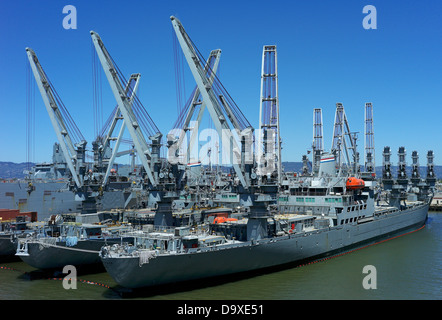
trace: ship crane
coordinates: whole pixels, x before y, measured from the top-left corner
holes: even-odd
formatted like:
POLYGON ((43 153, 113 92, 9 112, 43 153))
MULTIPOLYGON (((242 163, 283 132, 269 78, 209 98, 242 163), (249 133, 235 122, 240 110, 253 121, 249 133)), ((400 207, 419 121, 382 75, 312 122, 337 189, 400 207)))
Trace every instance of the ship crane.
POLYGON ((172 16, 171 21, 187 62, 200 92, 202 99, 205 103, 218 134, 225 141, 231 141, 233 148, 233 167, 238 178, 245 190, 251 188, 252 180, 256 180, 256 174, 254 170, 253 154, 251 149, 253 136, 253 129, 237 107, 228 103, 227 98, 230 97, 215 94, 216 86, 220 84, 215 80, 214 84, 211 84, 201 63, 201 60, 190 39, 180 21, 176 18, 172 16), (239 134, 241 141, 241 150, 239 148, 224 114, 223 109, 235 129, 239 134))
POLYGON ((428 152, 427 150, 427 172, 426 181, 428 185, 432 188, 436 187, 435 186, 436 180, 436 175, 434 169, 434 155, 433 150, 429 150, 428 152))
POLYGON ((421 176, 420 178, 419 165, 419 156, 417 151, 412 151, 412 168, 410 181, 411 181, 413 186, 415 186, 420 182, 421 176))
MULTIPOLYGON (((201 122, 206 106, 204 100, 201 101, 201 93, 197 85, 193 92, 193 96, 191 102, 184 110, 188 110, 184 118, 184 122, 183 123, 179 117, 175 124, 174 129, 180 129, 178 139, 172 134, 168 134, 167 136, 169 151, 169 159, 174 159, 178 157, 178 153, 181 149, 186 133, 191 130, 190 140, 185 154, 187 163, 190 163, 190 154, 198 134, 197 130, 200 126, 201 122), (195 124, 194 125, 192 130, 191 126, 191 120, 197 110, 198 105, 200 106, 195 124)), ((204 69, 209 79, 209 83, 212 84, 218 68, 221 52, 218 48, 217 50, 212 50, 210 54, 204 69)))
POLYGON ((372 103, 366 103, 365 106, 365 171, 371 173, 375 173, 375 157, 374 138, 373 115, 373 108, 372 103))
MULTIPOLYGON (((105 151, 106 149, 110 148, 110 140, 116 140, 112 153, 109 159, 106 168, 106 172, 102 182, 103 188, 107 183, 107 181, 114 163, 116 157, 127 154, 132 154, 133 150, 118 152, 119 148, 124 132, 126 125, 125 123, 119 107, 117 105, 116 111, 107 134, 101 146, 101 150, 105 151), (119 120, 123 120, 122 124, 119 131, 117 139, 112 137, 112 136, 116 126, 119 120)), ((136 94, 139 84, 140 74, 133 74, 130 78, 126 87, 125 91, 131 104, 136 94)))
POLYGON ((338 158, 338 163, 341 169, 342 165, 342 151, 344 151, 345 157, 350 170, 355 174, 359 174, 359 154, 356 149, 357 147, 356 142, 357 138, 355 132, 351 132, 349 126, 347 118, 342 103, 336 103, 336 109, 334 127, 334 131, 331 150, 338 158), (352 157, 350 159, 349 153, 350 149, 352 153, 352 157))
POLYGON ((391 150, 389 146, 385 146, 383 152, 383 161, 382 178, 382 182, 384 186, 384 189, 389 190, 391 190, 392 186, 394 182, 391 170, 391 161, 390 163, 391 155, 391 150))
POLYGON ((318 108, 315 108, 313 114, 313 137, 312 150, 313 156, 312 154, 313 162, 312 160, 313 173, 316 174, 319 172, 319 168, 321 156, 323 151, 323 132, 322 113, 322 109, 318 108))
POLYGON ((84 163, 85 161, 85 148, 87 143, 75 125, 72 131, 76 131, 76 134, 80 136, 81 141, 74 144, 71 136, 73 132, 70 132, 60 109, 64 110, 65 108, 53 86, 45 73, 34 51, 30 48, 26 48, 27 55, 38 87, 42 96, 47 111, 49 115, 50 120, 55 131, 56 135, 72 177, 78 190, 83 187, 83 176, 85 169, 84 163))
POLYGON ((124 122, 131 136, 137 153, 142 163, 143 167, 152 186, 156 186, 158 182, 158 178, 156 174, 155 178, 153 172, 159 159, 160 143, 162 135, 151 120, 151 124, 153 127, 154 134, 149 137, 152 142, 150 150, 142 132, 136 117, 131 107, 131 102, 127 95, 118 75, 118 71, 115 66, 113 60, 104 45, 99 35, 96 32, 92 31, 90 33, 98 56, 113 93, 118 105, 119 110, 124 118, 124 122))
POLYGON ((397 183, 403 187, 405 189, 408 184, 408 178, 406 169, 407 165, 406 160, 406 151, 405 147, 401 146, 398 150, 398 164, 397 179, 397 183))
POLYGON ((260 105, 259 126, 260 130, 258 140, 258 174, 261 176, 276 174, 278 183, 282 183, 281 145, 279 118, 278 74, 277 61, 277 49, 275 45, 265 45, 263 48, 262 60, 261 83, 261 94, 260 105))

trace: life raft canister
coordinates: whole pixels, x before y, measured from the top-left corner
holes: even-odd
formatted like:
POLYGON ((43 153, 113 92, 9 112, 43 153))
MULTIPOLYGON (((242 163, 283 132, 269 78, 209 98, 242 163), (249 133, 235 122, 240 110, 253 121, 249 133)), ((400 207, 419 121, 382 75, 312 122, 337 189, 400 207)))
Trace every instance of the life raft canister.
POLYGON ((365 187, 365 182, 361 179, 360 179, 353 177, 349 177, 347 180, 346 184, 346 188, 350 190, 352 190, 361 189, 365 187))

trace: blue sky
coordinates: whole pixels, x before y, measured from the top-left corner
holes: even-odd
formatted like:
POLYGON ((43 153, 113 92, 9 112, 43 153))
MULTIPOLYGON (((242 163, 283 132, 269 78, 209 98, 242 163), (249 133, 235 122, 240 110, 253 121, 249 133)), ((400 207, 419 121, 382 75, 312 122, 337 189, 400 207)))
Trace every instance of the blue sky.
MULTIPOLYGON (((0 111, 0 161, 24 162, 26 158, 26 47, 33 47, 42 65, 87 141, 89 150, 94 136, 91 42, 89 31, 93 30, 99 33, 109 51, 126 77, 135 72, 141 73, 139 97, 157 126, 165 134, 171 129, 178 115, 173 54, 173 34, 169 16, 174 15, 179 18, 199 50, 206 56, 213 49, 221 49, 220 80, 253 126, 258 127, 261 62, 263 45, 276 44, 278 49, 279 91, 283 161, 299 161, 311 144, 313 108, 323 108, 324 136, 325 149, 330 148, 336 102, 343 103, 351 129, 359 133, 359 149, 362 163, 364 150, 364 102, 373 102, 376 157, 376 165, 382 165, 382 148, 388 145, 393 149, 392 162, 397 164, 397 147, 406 146, 407 160, 411 164, 411 151, 419 151, 421 165, 426 165, 426 150, 434 150, 436 164, 442 164, 442 148, 440 130, 442 103, 442 24, 440 17, 442 2, 432 0, 416 1, 368 0, 316 1, 262 0, 210 1, 117 1, 43 0, 39 1, 1 0, 0 5, 0 111), (77 30, 65 30, 62 25, 64 6, 71 4, 77 8, 77 30), (377 10, 377 30, 365 30, 362 26, 364 5, 374 5, 377 10)), ((36 117, 34 162, 51 161, 52 146, 56 138, 38 90, 35 96, 36 117)), ((107 81, 102 80, 104 114, 109 114, 116 104, 107 81)), ((188 96, 195 85, 189 70, 185 64, 186 90, 188 96)))

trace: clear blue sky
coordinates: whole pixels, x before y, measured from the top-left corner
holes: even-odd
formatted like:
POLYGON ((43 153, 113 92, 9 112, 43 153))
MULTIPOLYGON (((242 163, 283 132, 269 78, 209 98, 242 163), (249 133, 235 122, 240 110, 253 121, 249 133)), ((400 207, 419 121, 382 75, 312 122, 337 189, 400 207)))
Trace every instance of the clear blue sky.
MULTIPOLYGON (((311 144, 313 108, 323 108, 325 149, 330 148, 336 102, 343 102, 351 130, 359 132, 359 151, 363 163, 364 143, 364 102, 373 102, 376 155, 376 165, 382 165, 382 148, 387 145, 393 149, 392 162, 397 164, 397 147, 406 146, 407 160, 411 164, 411 151, 419 151, 421 165, 426 165, 426 150, 434 150, 436 164, 442 164, 441 122, 442 118, 442 2, 434 0, 414 1, 363 1, 355 0, 335 1, 295 0, 175 1, 116 1, 42 0, 38 1, 2 0, 0 4, 0 109, 0 161, 24 162, 26 158, 26 47, 33 48, 48 75, 87 141, 89 150, 93 139, 93 102, 90 29, 98 32, 120 68, 127 75, 138 71, 142 74, 139 97, 164 135, 171 129, 177 117, 177 106, 173 52, 173 36, 170 15, 178 17, 201 52, 206 55, 213 49, 222 49, 220 72, 222 82, 252 125, 258 127, 261 62, 263 45, 276 44, 278 49, 279 89, 283 161, 299 161, 311 144), (370 4, 377 8, 377 30, 366 30, 362 27, 363 7, 370 4), (63 29, 63 7, 70 4, 77 8, 77 30, 63 29)), ((51 161, 52 146, 56 138, 38 90, 35 97, 36 105, 35 162, 51 161)), ((108 115, 116 104, 106 80, 103 84, 104 113, 108 115)), ((186 64, 185 88, 189 95, 195 83, 186 64)))

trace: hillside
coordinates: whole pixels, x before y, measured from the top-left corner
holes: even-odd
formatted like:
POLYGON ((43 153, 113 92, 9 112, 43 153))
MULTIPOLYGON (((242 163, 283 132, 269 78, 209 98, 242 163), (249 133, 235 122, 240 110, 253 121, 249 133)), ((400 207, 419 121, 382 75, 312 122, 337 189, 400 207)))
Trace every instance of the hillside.
POLYGON ((4 179, 23 178, 24 176, 24 171, 29 169, 35 164, 26 162, 24 163, 2 162, 0 160, 0 179, 4 179))

